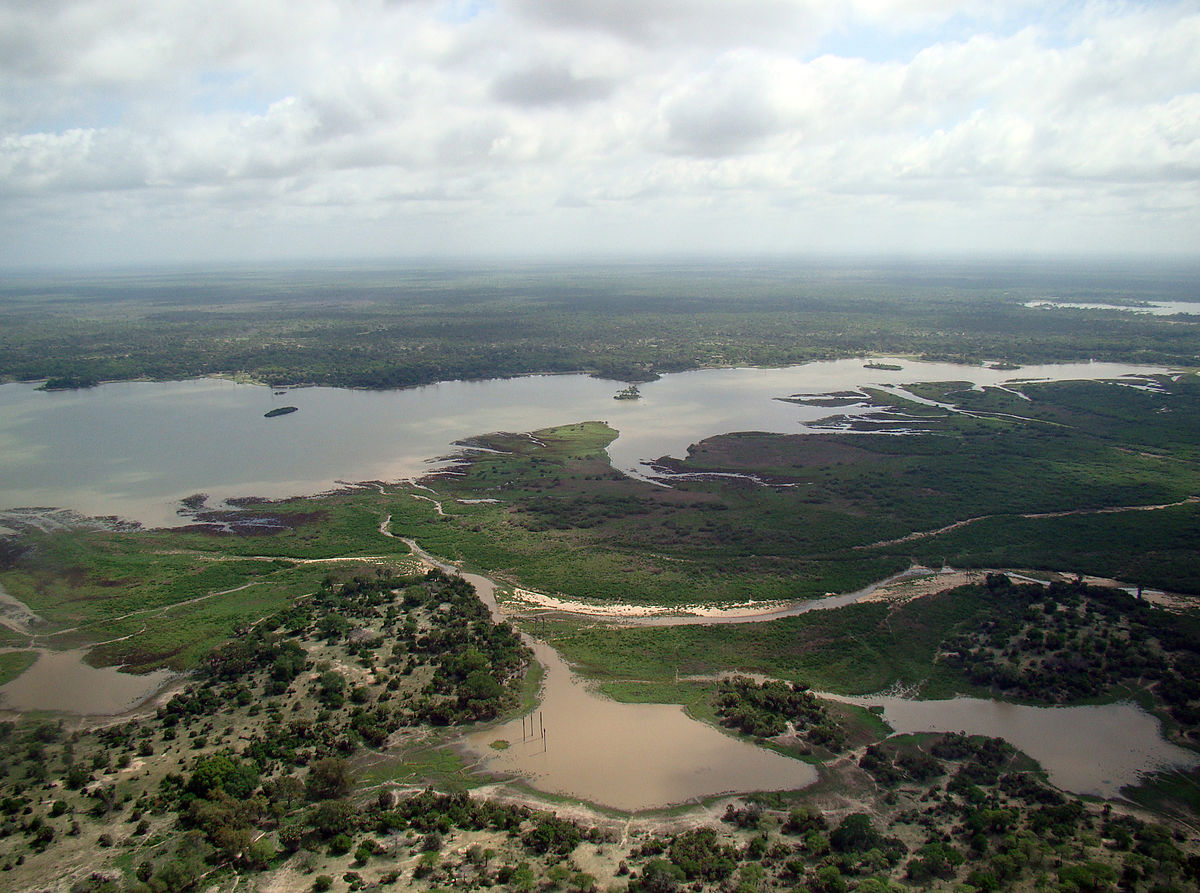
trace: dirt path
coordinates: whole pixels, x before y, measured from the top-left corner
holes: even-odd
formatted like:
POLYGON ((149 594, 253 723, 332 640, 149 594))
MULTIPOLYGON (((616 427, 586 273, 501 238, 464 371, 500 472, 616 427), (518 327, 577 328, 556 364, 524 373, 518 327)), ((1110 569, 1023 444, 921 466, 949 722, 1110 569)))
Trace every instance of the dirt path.
POLYGON ((978 516, 958 521, 933 530, 913 532, 898 538, 878 541, 873 543, 854 547, 858 551, 901 544, 931 537, 952 531, 983 520, 1002 517, 1017 517, 1027 519, 1037 519, 1092 515, 1113 514, 1138 511, 1155 511, 1200 502, 1200 496, 1192 495, 1182 500, 1170 503, 1149 505, 1113 506, 1090 509, 1079 509, 1054 512, 1022 513, 1014 516, 998 514, 978 516))

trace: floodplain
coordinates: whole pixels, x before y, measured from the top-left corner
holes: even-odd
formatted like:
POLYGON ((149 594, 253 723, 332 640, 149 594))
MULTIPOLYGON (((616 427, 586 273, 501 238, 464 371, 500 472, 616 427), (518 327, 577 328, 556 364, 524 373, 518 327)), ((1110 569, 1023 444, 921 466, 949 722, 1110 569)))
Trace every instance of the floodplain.
MULTIPOLYGON (((627 279, 607 323, 663 333, 634 373, 572 358, 570 364, 622 380, 555 378, 597 392, 552 421, 434 431, 439 448, 417 475, 321 475, 332 489, 314 496, 303 474, 255 492, 253 467, 241 478, 153 491, 171 527, 14 504, 3 506, 1 696, 52 656, 138 680, 153 697, 129 711, 119 698, 82 705, 14 703, 5 718, 0 863, 18 888, 90 891, 421 888, 888 891, 899 888, 1184 891, 1197 880, 1200 587, 1194 553, 1200 536, 1196 321, 1025 306, 1046 283, 1034 276, 955 290, 941 275, 871 287, 823 279, 789 309, 783 291, 799 282, 775 269, 756 279, 676 283, 694 297, 741 281, 747 314, 664 320, 642 313, 662 271, 627 279), (679 382, 663 345, 692 345, 675 355, 680 368, 768 361, 732 349, 756 342, 767 318, 855 332, 830 350, 859 380, 780 388, 807 368, 686 372, 709 386, 708 419, 749 398, 736 382, 762 376, 788 425, 690 427, 638 442, 633 466, 613 450, 659 402, 681 415, 704 395, 661 401, 679 382), (1052 754, 1003 739, 1003 724, 965 735, 899 718, 955 695, 1063 713, 1069 738, 1087 711, 1118 713, 1162 749, 1098 785, 1057 772, 1052 754), (969 362, 928 376, 930 347, 948 320, 967 331, 948 353, 969 362), (1126 364, 1058 378, 1012 366, 1085 357, 1126 364), (921 297, 873 330, 881 305, 835 303, 841 289, 903 309, 906 289, 921 297), (711 740, 728 780, 692 759, 711 740), (610 765, 606 724, 634 742, 610 765), (718 355, 696 353, 718 326, 732 324, 718 355), (599 705, 595 726, 558 697, 599 705), (634 760, 645 777, 604 778, 634 760), (639 380, 638 399, 611 399, 639 380)), ((128 339, 129 308, 113 304, 91 331, 127 344, 130 376, 63 367, 54 387, 148 374, 153 338, 128 339)), ((476 318, 530 323, 512 304, 516 280, 502 278, 507 294, 475 299, 476 318)), ((297 412, 263 423, 283 443, 291 427, 322 420, 298 389, 285 391, 297 412)), ((594 297, 557 318, 558 333, 605 316, 598 276, 587 274, 594 297)), ((1129 283, 1076 276, 1074 298, 1109 301, 1129 283)), ((147 311, 136 324, 144 336, 210 313, 198 301, 191 318, 147 311)), ((265 308, 232 296, 211 333, 265 308)), ((1159 277, 1148 299, 1184 299, 1190 279, 1159 277)), ((547 370, 541 348, 523 353, 531 368, 494 366, 491 375, 547 370)), ((106 389, 37 394, 86 404, 106 389)), ((273 303, 259 320, 268 333, 288 308, 273 303)), ((262 400, 227 428, 262 421, 262 400)), ((762 337, 784 362, 806 359, 762 337)))

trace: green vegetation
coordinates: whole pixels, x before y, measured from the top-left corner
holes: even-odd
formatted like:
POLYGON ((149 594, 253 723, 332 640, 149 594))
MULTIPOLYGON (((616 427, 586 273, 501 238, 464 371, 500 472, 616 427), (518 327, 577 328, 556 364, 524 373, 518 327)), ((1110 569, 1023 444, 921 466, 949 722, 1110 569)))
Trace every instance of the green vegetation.
POLYGON ((963 392, 957 384, 913 386, 924 397, 963 405, 965 413, 952 414, 876 391, 872 400, 917 416, 928 433, 897 436, 730 434, 692 446, 686 461, 662 463, 680 474, 752 475, 760 481, 675 476, 669 489, 623 477, 612 470, 603 449, 616 433, 598 423, 569 425, 526 436, 497 434, 472 441, 495 451, 466 454, 456 474, 435 480, 446 515, 434 515, 419 501, 391 505, 394 532, 415 537, 434 553, 478 566, 540 591, 588 601, 664 605, 803 599, 854 590, 919 561, 932 566, 1044 568, 1109 576, 1183 592, 1200 592, 1193 546, 1200 535, 1200 426, 1200 377, 1157 378, 1146 390, 1113 383, 1024 385, 1024 397, 991 389, 963 392))
POLYGON ((880 691, 896 683, 920 684, 923 697, 947 697, 957 693, 980 692, 961 673, 935 660, 943 640, 956 625, 970 620, 979 608, 975 586, 963 588, 912 601, 896 608, 880 603, 852 605, 835 611, 819 611, 766 623, 713 626, 697 625, 655 628, 605 628, 571 622, 547 623, 547 640, 583 673, 608 678, 664 681, 673 677, 732 672, 760 673, 810 685, 821 690, 858 694, 880 691))
MULTIPOLYGON (((1006 697, 1028 703, 1063 704, 1126 697, 1139 690, 1186 743, 1195 744, 1200 693, 1195 681, 1200 638, 1194 615, 1181 615, 1114 590, 1069 583, 1017 585, 995 573, 983 584, 964 586, 897 605, 863 604, 759 624, 625 629, 601 628, 563 622, 547 626, 549 641, 580 669, 605 679, 663 680, 658 686, 632 685, 651 699, 688 703, 667 681, 674 675, 706 675, 729 672, 759 672, 837 692, 866 694, 897 684, 919 688, 922 696, 935 698, 963 694, 1006 697)), ((797 694, 778 682, 758 689, 744 680, 725 684, 732 689, 717 699, 719 713, 750 734, 777 734, 797 694)), ((605 690, 622 692, 613 682, 605 690)))
POLYGON ((270 410, 263 415, 267 418, 272 418, 292 413, 298 411, 298 407, 292 406, 285 406, 270 410))
POLYGON ((1110 695, 1124 686, 1153 688, 1154 696, 1192 743, 1200 742, 1200 616, 1172 614, 1118 590, 1073 584, 1015 585, 1002 574, 989 574, 980 599, 981 608, 975 620, 942 643, 942 662, 962 669, 973 683, 990 688, 1003 697, 1050 703, 1066 703, 1110 695))
MULTIPOLYGON (((1126 794, 1140 808, 1078 801, 1052 788, 1032 761, 1001 741, 953 734, 892 737, 870 711, 818 699, 809 688, 864 694, 900 683, 930 697, 972 692, 1043 704, 1134 698, 1162 716, 1171 738, 1194 748, 1200 723, 1200 627, 1186 597, 1169 609, 1052 573, 1093 574, 1200 595, 1200 377, 1190 373, 1131 383, 1025 383, 1008 390, 913 382, 906 394, 883 390, 794 398, 831 412, 821 436, 730 433, 660 463, 670 488, 616 474, 604 453, 616 432, 599 421, 475 439, 454 470, 415 484, 373 484, 315 498, 209 508, 203 493, 183 501, 187 525, 175 530, 23 530, 0 547, 0 586, 31 608, 38 647, 89 647, 91 663, 190 673, 163 705, 92 727, 29 715, 0 725, 0 863, 6 888, 133 892, 240 888, 263 882, 310 890, 439 890, 880 893, 902 890, 1175 893, 1200 884, 1194 823, 1200 801, 1196 772, 1160 774, 1126 794), (562 613, 519 618, 619 700, 682 703, 691 715, 817 764, 821 780, 810 790, 729 799, 721 823, 682 812, 628 819, 561 803, 556 813, 490 796, 456 729, 531 709, 541 676, 513 626, 497 624, 463 579, 418 569, 402 538, 517 587, 599 603, 674 607, 799 600, 855 590, 918 562, 979 570, 976 583, 904 601, 863 603, 764 623, 617 628, 562 613), (1044 571, 1048 585, 1022 584, 994 569, 1044 571), (837 415, 864 399, 877 408, 867 417, 837 415)), ((883 355, 1015 363, 1090 359, 1195 364, 1200 331, 1194 318, 1038 312, 1021 306, 1029 298, 1180 297, 1195 286, 1191 270, 1162 275, 1000 270, 817 270, 771 265, 690 270, 377 272, 257 278, 232 273, 193 282, 114 277, 74 283, 0 283, 0 376, 74 388, 113 378, 239 374, 270 382, 391 387, 454 379, 583 369, 631 383, 689 367, 883 355)), ((19 623, 1 631, 0 685, 31 664, 30 636, 19 623)))
MULTIPOLYGON (((415 813, 394 812, 392 794, 376 797, 370 810, 355 802, 361 769, 390 764, 390 775, 419 773, 422 759, 405 760, 407 737, 419 752, 425 723, 446 725, 493 717, 516 707, 531 654, 507 624, 495 625, 467 582, 435 570, 422 575, 394 576, 387 572, 341 581, 326 579, 317 592, 243 630, 196 663, 189 685, 161 707, 138 720, 67 733, 62 722, 0 723, 6 758, 0 765, 0 866, 22 878, 54 879, 62 855, 90 847, 115 851, 100 876, 133 893, 198 889, 201 877, 259 872, 301 850, 343 856, 353 849, 349 834, 364 829, 387 835, 430 818, 420 801, 405 801, 415 813), (54 791, 48 799, 30 791, 54 791)), ((515 828, 530 811, 483 805, 475 821, 515 828)), ((360 864, 385 851, 378 844, 361 841, 353 857, 360 864)))
POLYGON ((1195 298, 1195 270, 1156 264, 1139 269, 1044 265, 941 264, 937 266, 853 265, 758 262, 752 267, 737 264, 643 265, 600 269, 572 268, 299 271, 267 270, 148 275, 101 275, 0 281, 0 379, 47 379, 49 388, 76 388, 114 379, 180 379, 222 373, 243 373, 274 384, 308 383, 381 388, 542 372, 589 371, 621 381, 647 380, 665 372, 716 365, 773 365, 878 354, 975 361, 1003 359, 1011 362, 1111 360, 1192 364, 1199 353, 1195 320, 1120 313, 1065 313, 1028 309, 1022 303, 1050 294, 1081 301, 1195 298))
POLYGON ((55 647, 77 647, 105 641, 91 650, 88 660, 96 665, 123 664, 136 672, 165 666, 179 670, 192 668, 204 653, 227 639, 235 630, 252 625, 315 589, 326 575, 387 567, 402 569, 413 566, 408 548, 402 541, 379 536, 379 509, 355 490, 322 498, 319 509, 306 500, 246 505, 241 511, 198 512, 197 524, 169 530, 123 531, 79 529, 46 533, 29 528, 0 565, 0 584, 47 622, 36 631, 55 647))
POLYGON ((757 738, 772 738, 790 731, 799 739, 834 752, 842 751, 845 746, 844 732, 831 720, 822 704, 806 687, 780 681, 755 682, 745 677, 732 677, 719 684, 715 707, 722 723, 757 738))
POLYGON ((15 652, 0 653, 0 685, 6 684, 14 679, 31 666, 37 660, 37 653, 30 651, 17 651, 15 652))

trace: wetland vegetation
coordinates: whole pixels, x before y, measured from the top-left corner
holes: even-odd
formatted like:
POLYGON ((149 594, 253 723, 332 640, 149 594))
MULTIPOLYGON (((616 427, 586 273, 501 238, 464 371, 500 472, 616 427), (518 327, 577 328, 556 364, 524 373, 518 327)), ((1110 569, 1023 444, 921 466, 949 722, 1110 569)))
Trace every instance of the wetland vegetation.
MULTIPOLYGON (((22 674, 44 650, 79 649, 91 665, 178 674, 159 696, 132 713, 103 717, 25 712, 0 722, 0 887, 42 891, 466 889, 729 893, 894 893, 901 890, 1173 893, 1200 885, 1200 773, 1168 769, 1106 802, 1057 789, 1036 762, 999 739, 946 732, 894 735, 876 711, 822 696, 902 691, 932 698, 966 694, 1057 706, 1133 700, 1162 720, 1168 739, 1195 751, 1200 720, 1200 567, 1200 377, 1185 369, 1115 382, 1019 382, 995 388, 940 381, 781 397, 829 410, 818 434, 720 433, 656 463, 657 483, 618 473, 605 451, 618 432, 599 420, 531 432, 477 432, 448 469, 414 482, 366 482, 319 496, 210 506, 202 492, 182 502, 179 527, 148 530, 14 514, 0 552, 0 583, 15 608, 0 631, 0 685, 22 674), (817 783, 797 790, 705 797, 702 803, 630 815, 531 790, 462 744, 467 731, 498 759, 520 749, 509 728, 537 704, 540 670, 522 633, 548 643, 619 703, 682 704, 688 716, 816 767, 817 783), (862 588, 916 564, 965 569, 965 582, 763 622, 707 623, 702 612, 753 611, 862 588), (405 537, 438 559, 496 579, 507 622, 497 622, 466 580, 422 561, 405 537), (697 614, 657 627, 658 610, 697 614)), ((84 282, 6 282, 0 290, 0 375, 72 388, 107 379, 243 373, 260 381, 388 387, 575 369, 636 383, 676 369, 877 355, 1020 363, 1093 358, 1193 367, 1200 350, 1194 318, 1027 308, 1048 294, 1073 302, 1193 298, 1193 271, 919 268, 806 270, 766 264, 754 270, 476 271, 184 277, 102 277, 84 282)))

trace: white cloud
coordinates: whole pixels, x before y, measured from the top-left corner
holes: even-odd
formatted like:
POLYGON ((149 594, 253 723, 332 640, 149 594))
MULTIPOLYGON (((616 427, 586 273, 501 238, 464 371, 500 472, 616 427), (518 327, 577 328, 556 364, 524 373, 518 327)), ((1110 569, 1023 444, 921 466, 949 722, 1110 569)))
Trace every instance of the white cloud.
POLYGON ((0 196, 0 264, 55 254, 55 233, 75 233, 79 245, 107 246, 116 231, 130 256, 161 252, 166 232, 186 233, 186 251, 279 250, 281 234, 305 227, 295 251, 311 243, 332 252, 380 250, 381 233, 403 233, 413 249, 470 253, 474 246, 586 244, 603 251, 675 241, 679 248, 738 246, 753 232, 781 250, 810 238, 851 240, 856 219, 883 250, 937 234, 985 249, 1000 220, 1014 243, 1055 217, 1064 250, 1102 214, 1116 250, 1143 240, 1178 250, 1200 251, 1200 18, 1198 4, 1059 4, 1046 13, 1029 3, 956 3, 949 0, 861 0, 852 4, 798 0, 505 0, 495 4, 370 0, 207 0, 61 0, 0 3, 0 196), (904 33, 893 53, 813 52, 829 34, 849 47, 864 26, 863 41, 904 33), (248 236, 231 247, 230 226, 248 236))

